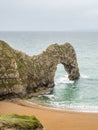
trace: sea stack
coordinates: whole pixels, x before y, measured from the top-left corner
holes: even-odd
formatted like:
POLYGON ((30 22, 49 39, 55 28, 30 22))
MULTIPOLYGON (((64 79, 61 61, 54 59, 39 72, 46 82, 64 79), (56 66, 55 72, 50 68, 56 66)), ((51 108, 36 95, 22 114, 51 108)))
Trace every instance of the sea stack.
POLYGON ((47 49, 40 54, 35 56, 29 56, 24 53, 14 49, 7 44, 6 42, 2 41, 0 41, 0 98, 13 97, 19 97, 24 98, 22 97, 37 95, 42 93, 48 90, 48 91, 52 90, 55 84, 54 83, 54 78, 58 63, 59 64, 63 64, 66 72, 67 72, 69 80, 73 80, 78 79, 80 75, 78 66, 77 59, 75 51, 73 47, 70 43, 66 43, 62 45, 54 44, 50 45, 47 49))

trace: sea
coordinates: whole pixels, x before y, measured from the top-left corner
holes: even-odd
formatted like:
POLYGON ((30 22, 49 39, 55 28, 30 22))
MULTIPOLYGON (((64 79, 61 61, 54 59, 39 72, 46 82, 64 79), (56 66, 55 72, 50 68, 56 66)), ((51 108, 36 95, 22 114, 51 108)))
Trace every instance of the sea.
POLYGON ((38 31, 32 32, 26 31, 28 32, 24 32, 20 31, 22 32, 0 32, 0 40, 4 40, 5 41, 11 46, 15 49, 22 51, 31 56, 40 54, 43 51, 50 45, 54 43, 63 44, 66 42, 68 42, 72 44, 75 50, 77 55, 77 59, 79 67, 80 73, 80 77, 79 79, 74 81, 70 81, 67 76, 68 76, 62 64, 57 65, 57 72, 56 70, 54 81, 55 79, 55 85, 52 92, 50 93, 46 93, 42 95, 36 96, 38 97, 33 97, 27 100, 32 104, 37 104, 41 106, 47 107, 51 109, 67 110, 71 111, 92 112, 98 112, 98 32, 74 32, 54 31, 38 31))

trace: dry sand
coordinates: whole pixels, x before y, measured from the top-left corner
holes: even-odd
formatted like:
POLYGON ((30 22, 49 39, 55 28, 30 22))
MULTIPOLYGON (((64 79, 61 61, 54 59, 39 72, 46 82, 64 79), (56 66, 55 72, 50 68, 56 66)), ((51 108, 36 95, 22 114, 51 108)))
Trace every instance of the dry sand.
POLYGON ((40 121, 43 125, 44 126, 44 130, 98 130, 98 113, 87 113, 71 112, 67 112, 56 110, 52 110, 41 107, 39 107, 35 106, 31 108, 30 106, 23 106, 13 103, 12 103, 8 101, 0 101, 0 115, 5 114, 9 114, 13 113, 20 114, 31 115, 35 115, 40 121))

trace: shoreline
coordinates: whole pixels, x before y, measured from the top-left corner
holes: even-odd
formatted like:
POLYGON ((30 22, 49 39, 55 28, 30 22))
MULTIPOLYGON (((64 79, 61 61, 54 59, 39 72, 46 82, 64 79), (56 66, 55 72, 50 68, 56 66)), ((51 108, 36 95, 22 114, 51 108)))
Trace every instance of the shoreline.
POLYGON ((56 111, 69 112, 75 112, 90 113, 98 113, 98 106, 84 106, 80 105, 82 106, 77 106, 65 108, 60 108, 56 107, 48 106, 44 104, 40 104, 36 102, 34 102, 27 100, 22 100, 24 99, 20 100, 22 99, 16 99, 12 101, 11 102, 24 106, 30 107, 33 108, 31 107, 35 108, 33 107, 37 108, 35 107, 39 108, 48 109, 56 111), (95 111, 94 109, 95 107, 95 111))
POLYGON ((10 114, 14 113, 17 114, 34 115, 38 118, 43 125, 44 126, 44 130, 97 130, 98 128, 98 113, 92 113, 69 111, 65 111, 50 109, 36 105, 32 105, 32 106, 23 100, 19 101, 21 102, 13 101, 12 102, 5 100, 7 101, 0 101, 0 115, 6 114, 10 114))

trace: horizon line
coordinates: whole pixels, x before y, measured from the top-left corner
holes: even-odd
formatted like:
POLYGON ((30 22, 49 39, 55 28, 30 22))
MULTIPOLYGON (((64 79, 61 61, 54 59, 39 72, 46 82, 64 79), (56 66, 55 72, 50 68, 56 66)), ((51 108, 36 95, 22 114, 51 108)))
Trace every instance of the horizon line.
POLYGON ((98 30, 0 30, 0 32, 98 32, 98 30))

